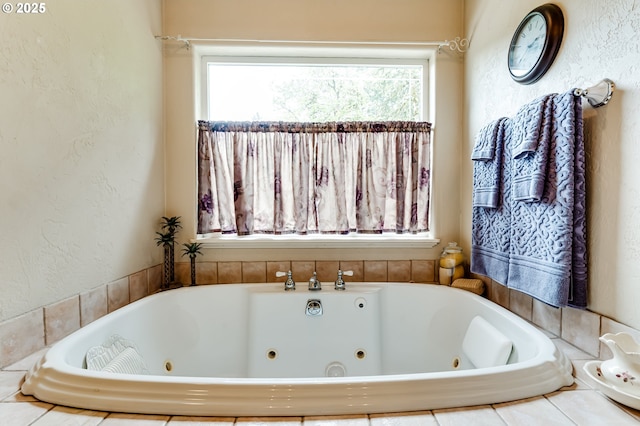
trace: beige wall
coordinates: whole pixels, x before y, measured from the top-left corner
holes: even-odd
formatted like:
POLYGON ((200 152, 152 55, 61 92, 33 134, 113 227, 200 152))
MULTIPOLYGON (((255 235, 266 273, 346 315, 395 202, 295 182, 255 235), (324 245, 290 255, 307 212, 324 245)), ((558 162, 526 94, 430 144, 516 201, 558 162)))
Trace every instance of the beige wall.
POLYGON ((466 56, 465 73, 465 116, 467 120, 462 153, 462 237, 465 249, 470 245, 471 211, 470 202, 472 165, 469 158, 474 136, 485 123, 501 116, 513 115, 519 106, 545 93, 566 91, 573 87, 587 87, 606 77, 612 79, 618 87, 610 104, 596 110, 585 106, 585 128, 588 162, 588 237, 590 254, 589 269, 589 309, 636 328, 640 328, 640 284, 640 166, 640 119, 638 113, 640 109, 640 55, 637 35, 640 31, 640 12, 634 2, 624 1, 575 0, 555 1, 563 10, 565 17, 564 40, 555 62, 547 74, 535 85, 525 86, 512 82, 507 69, 507 51, 513 32, 522 18, 542 2, 530 0, 466 0, 465 5, 465 35, 471 39, 470 49, 466 56))
POLYGON ((159 263, 160 254, 153 240, 159 217, 163 214, 162 59, 161 43, 152 36, 161 30, 161 5, 159 0, 132 1, 126 0, 56 0, 46 3, 47 10, 41 15, 0 14, 0 215, 0 321, 58 301, 159 263))
MULTIPOLYGON (((41 16, 0 15, 0 94, 0 144, 1 220, 0 271, 0 322, 157 264, 161 256, 153 241, 159 215, 182 215, 186 226, 180 237, 186 239, 194 235, 195 199, 195 66, 192 52, 166 42, 164 68, 160 43, 152 37, 160 33, 198 38, 230 38, 302 41, 404 42, 450 39, 463 34, 472 40, 464 64, 456 55, 435 55, 438 83, 436 88, 435 149, 444 162, 434 165, 434 179, 440 190, 434 195, 440 226, 437 238, 460 239, 468 252, 470 237, 471 148, 474 135, 488 120, 513 113, 523 103, 539 95, 589 85, 606 76, 617 83, 617 91, 608 107, 585 110, 589 157, 590 309, 640 329, 640 287, 636 283, 640 274, 640 198, 638 194, 640 147, 636 141, 640 126, 637 116, 640 56, 635 36, 640 30, 640 12, 627 1, 570 0, 558 2, 566 16, 565 39, 554 66, 542 80, 530 87, 513 83, 506 69, 506 51, 513 31, 523 16, 540 2, 497 0, 424 1, 420 0, 303 2, 296 0, 269 1, 163 0, 161 9, 159 0, 109 2, 58 0, 41 16), (167 141, 164 173, 163 130, 167 141), (163 101, 167 120, 162 120, 163 101)), ((390 259, 435 258, 440 247, 430 250, 389 251, 379 250, 292 250, 208 251, 206 258, 218 260, 390 259)))
MULTIPOLYGON (((181 239, 193 237, 195 210, 195 65, 193 52, 166 42, 163 68, 161 44, 152 37, 159 33, 189 37, 302 41, 407 42, 450 39, 463 34, 472 40, 464 62, 454 54, 436 54, 437 87, 434 148, 440 161, 433 168, 438 192, 433 195, 440 227, 436 236, 445 241, 458 238, 468 252, 470 239, 471 164, 468 159, 475 133, 489 120, 514 113, 520 105, 544 93, 562 91, 574 86, 585 87, 606 76, 617 83, 617 91, 608 107, 585 110, 589 171, 590 309, 639 329, 640 221, 638 119, 640 55, 635 37, 640 30, 640 13, 629 1, 559 0, 566 17, 565 39, 555 64, 543 79, 530 87, 513 83, 506 69, 506 52, 513 31, 524 15, 540 3, 528 0, 462 0, 443 2, 435 0, 366 0, 305 2, 297 0, 254 1, 193 0, 97 1, 55 0, 41 17, 0 14, 0 149, 1 243, 0 248, 0 322, 158 264, 161 256, 153 241, 159 215, 181 215, 186 223, 181 239), (163 131, 168 145, 163 152, 163 131)), ((223 261, 245 260, 420 259, 437 257, 439 247, 431 250, 209 250, 204 258, 223 261)))
POLYGON ((166 34, 195 38, 210 38, 276 40, 386 41, 393 42, 422 41, 457 37, 462 27, 462 0, 437 1, 439 0, 321 0, 317 1, 277 0, 262 1, 258 0, 164 0, 164 30, 166 34))
MULTIPOLYGON (((204 39, 233 39, 254 40, 360 42, 375 43, 398 42, 421 42, 456 38, 462 31, 462 0, 443 2, 435 0, 378 0, 322 1, 276 0, 267 2, 252 0, 229 1, 217 0, 164 0, 164 35, 204 39)), ((179 238, 186 239, 195 237, 196 180, 195 123, 199 118, 196 112, 196 94, 197 52, 200 47, 211 43, 202 41, 189 51, 179 43, 166 42, 165 47, 165 79, 167 162, 167 215, 181 215, 185 224, 179 238)), ((437 183, 434 202, 438 228, 435 237, 444 241, 453 240, 459 235, 459 164, 461 139, 462 57, 452 53, 434 54, 433 64, 438 76, 434 97, 436 116, 432 116, 435 126, 434 149, 437 162, 433 170, 433 178, 437 183)), ((244 249, 206 250, 203 258, 209 260, 320 260, 415 259, 436 258, 441 250, 440 246, 433 249, 295 249, 244 249)))

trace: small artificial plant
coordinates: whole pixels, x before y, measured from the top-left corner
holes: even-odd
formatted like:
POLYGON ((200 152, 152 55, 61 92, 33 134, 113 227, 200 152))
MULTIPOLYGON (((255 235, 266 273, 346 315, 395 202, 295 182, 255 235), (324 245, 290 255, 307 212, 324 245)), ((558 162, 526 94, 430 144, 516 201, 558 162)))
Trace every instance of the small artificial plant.
POLYGON ((196 263, 195 261, 198 254, 202 254, 200 250, 202 243, 183 243, 183 256, 188 255, 190 259, 191 273, 191 286, 196 286, 196 263))
POLYGON ((162 245, 164 249, 163 282, 163 289, 168 289, 175 281, 174 247, 175 243, 175 237, 178 230, 181 227, 179 215, 172 217, 162 217, 161 221, 161 225, 163 232, 156 232, 157 236, 155 240, 158 246, 162 245))

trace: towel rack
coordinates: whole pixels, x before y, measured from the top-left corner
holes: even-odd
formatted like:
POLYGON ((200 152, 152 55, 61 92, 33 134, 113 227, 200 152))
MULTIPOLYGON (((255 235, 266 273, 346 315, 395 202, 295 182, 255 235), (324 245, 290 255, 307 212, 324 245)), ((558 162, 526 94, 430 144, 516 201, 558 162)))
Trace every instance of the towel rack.
POLYGON ((611 98, 616 85, 612 80, 605 78, 595 85, 586 89, 574 89, 574 95, 586 98, 592 107, 596 108, 607 104, 611 98))

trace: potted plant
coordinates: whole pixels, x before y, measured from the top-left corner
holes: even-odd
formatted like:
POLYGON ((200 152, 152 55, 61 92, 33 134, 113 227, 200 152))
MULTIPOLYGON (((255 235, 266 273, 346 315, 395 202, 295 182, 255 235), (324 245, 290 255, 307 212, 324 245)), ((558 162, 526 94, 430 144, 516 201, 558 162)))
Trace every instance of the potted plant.
POLYGON ((191 273, 191 286, 196 286, 196 263, 195 261, 198 254, 202 254, 200 250, 202 243, 183 243, 183 256, 188 255, 190 259, 191 273))
POLYGON ((168 289, 175 281, 174 249, 175 241, 175 237, 178 229, 181 228, 180 219, 179 215, 172 217, 162 217, 161 222, 163 232, 157 232, 156 242, 158 246, 162 245, 164 249, 163 282, 164 289, 168 289))

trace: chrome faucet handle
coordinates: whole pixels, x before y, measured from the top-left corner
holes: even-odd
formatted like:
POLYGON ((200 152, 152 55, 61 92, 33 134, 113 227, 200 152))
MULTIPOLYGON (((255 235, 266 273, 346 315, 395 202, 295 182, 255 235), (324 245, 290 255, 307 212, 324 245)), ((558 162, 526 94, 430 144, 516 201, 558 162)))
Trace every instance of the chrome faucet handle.
POLYGON ((289 270, 288 272, 278 271, 275 273, 276 277, 282 277, 286 275, 287 276, 287 280, 285 281, 284 286, 285 291, 295 290, 295 282, 292 277, 292 272, 289 270))
POLYGON ((309 280, 309 287, 308 287, 310 291, 316 291, 321 290, 321 283, 317 278, 317 274, 318 273, 314 272, 312 277, 309 280))
POLYGON ((338 275, 334 288, 336 290, 344 290, 346 289, 345 282, 343 279, 343 275, 349 276, 353 276, 353 272, 352 270, 346 271, 338 270, 338 275))

